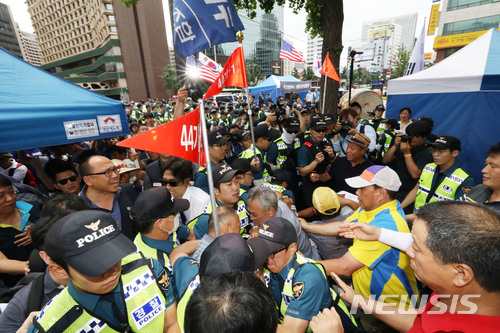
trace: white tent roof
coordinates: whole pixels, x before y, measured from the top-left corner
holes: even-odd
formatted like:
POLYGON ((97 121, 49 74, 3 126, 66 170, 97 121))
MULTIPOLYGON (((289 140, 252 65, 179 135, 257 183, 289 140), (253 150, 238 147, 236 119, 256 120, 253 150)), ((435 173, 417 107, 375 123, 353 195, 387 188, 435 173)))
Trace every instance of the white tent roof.
MULTIPOLYGON (((492 40, 499 41, 500 32, 492 29, 473 42, 435 65, 423 71, 411 75, 388 81, 388 95, 438 93, 466 92, 477 91, 481 90, 481 86, 485 72, 489 66, 488 59, 492 50, 490 48, 492 40)), ((500 45, 496 45, 492 49, 497 52, 500 48, 500 45)))

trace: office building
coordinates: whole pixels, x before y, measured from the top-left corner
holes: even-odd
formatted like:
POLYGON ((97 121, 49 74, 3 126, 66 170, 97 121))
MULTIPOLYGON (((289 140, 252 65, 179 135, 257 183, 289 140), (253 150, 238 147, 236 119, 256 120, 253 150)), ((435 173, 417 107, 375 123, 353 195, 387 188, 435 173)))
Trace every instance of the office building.
POLYGON ((322 54, 323 38, 321 37, 310 38, 309 34, 307 40, 307 47, 306 62, 308 66, 311 66, 315 59, 322 61, 322 54))
POLYGON ((443 0, 441 6, 441 10, 439 14, 438 29, 438 33, 434 41, 433 47, 436 52, 436 63, 443 59, 454 53, 480 36, 492 28, 499 28, 500 22, 500 2, 497 0, 443 0))
POLYGON ((24 59, 19 33, 16 26, 9 6, 0 2, 0 46, 12 54, 22 59, 24 59))
POLYGON ((39 46, 35 35, 31 33, 22 31, 19 30, 21 38, 21 45, 23 50, 24 56, 24 60, 32 64, 33 65, 38 67, 42 65, 42 58, 39 46))
POLYGON ((415 40, 415 34, 418 15, 417 13, 410 14, 387 18, 374 20, 366 22, 363 22, 361 39, 362 38, 363 42, 369 42, 370 38, 370 32, 376 27, 391 25, 396 25, 401 27, 401 46, 411 53, 415 40))
POLYGON ((128 8, 118 0, 26 0, 42 55, 43 63, 42 68, 82 87, 115 98, 126 98, 127 94, 133 100, 168 96, 166 90, 162 85, 164 81, 158 77, 163 73, 163 69, 169 62, 169 55, 166 37, 162 0, 141 1, 135 6, 128 8))

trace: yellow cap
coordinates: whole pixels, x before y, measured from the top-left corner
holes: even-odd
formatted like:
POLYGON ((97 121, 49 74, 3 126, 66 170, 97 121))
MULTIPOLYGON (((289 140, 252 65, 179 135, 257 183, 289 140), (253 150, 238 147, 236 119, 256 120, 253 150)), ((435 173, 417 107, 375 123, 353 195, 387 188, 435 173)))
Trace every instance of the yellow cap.
POLYGON ((320 213, 326 215, 333 215, 339 210, 340 206, 340 201, 339 197, 335 191, 328 187, 319 187, 314 190, 312 200, 315 209, 320 213))

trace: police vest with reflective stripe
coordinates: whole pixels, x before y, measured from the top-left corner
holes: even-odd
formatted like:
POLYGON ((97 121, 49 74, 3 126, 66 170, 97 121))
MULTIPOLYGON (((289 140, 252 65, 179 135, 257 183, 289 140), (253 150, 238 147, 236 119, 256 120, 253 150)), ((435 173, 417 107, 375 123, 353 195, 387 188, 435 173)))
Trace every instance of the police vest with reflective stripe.
MULTIPOLYGON (((134 243, 139 251, 146 257, 155 259, 165 268, 172 274, 173 273, 173 269, 171 265, 167 254, 160 250, 153 248, 148 245, 143 241, 140 233, 135 236, 134 243)), ((176 232, 172 233, 173 241, 173 249, 180 245, 176 232)))
POLYGON ((288 156, 292 150, 300 148, 300 142, 299 138, 295 138, 292 144, 293 148, 286 144, 281 137, 274 141, 274 143, 276 143, 278 150, 278 154, 276 158, 276 165, 281 168, 285 162, 287 160, 288 156))
MULTIPOLYGON (((136 332, 141 330, 149 332, 163 332, 166 305, 164 295, 158 284, 155 275, 144 258, 139 254, 131 254, 122 259, 122 273, 120 279, 122 287, 122 296, 125 301, 125 312, 131 331, 136 332)), ((72 298, 66 287, 62 292, 51 300, 42 310, 34 321, 34 325, 42 332, 58 333, 65 332, 71 333, 78 332, 99 332, 103 333, 114 332, 123 332, 125 328, 114 327, 103 319, 91 314, 72 298)))
MULTIPOLYGON (((456 192, 459 187, 469 176, 465 171, 458 167, 450 176, 445 177, 437 187, 432 197, 429 201, 429 203, 437 201, 454 200, 456 192)), ((430 163, 425 166, 420 177, 418 190, 415 202, 415 210, 417 210, 426 204, 427 197, 431 188, 433 179, 437 166, 435 163, 430 163)))
POLYGON ((392 145, 394 139, 396 135, 396 132, 394 131, 385 131, 385 141, 383 147, 379 150, 379 154, 380 158, 384 158, 383 157, 388 150, 389 150, 392 145))
MULTIPOLYGON (((241 158, 250 159, 254 157, 255 155, 253 146, 249 146, 251 147, 240 153, 241 154, 237 157, 241 158)), ((262 155, 259 149, 259 148, 256 147, 257 153, 262 159, 264 164, 267 162, 266 159, 266 154, 262 155)), ((265 178, 269 176, 269 173, 266 167, 264 165, 263 172, 263 178, 265 178)))
MULTIPOLYGON (((315 261, 305 257, 299 253, 296 253, 296 259, 291 268, 289 272, 285 281, 283 289, 281 293, 282 297, 281 303, 279 308, 281 316, 280 322, 282 321, 285 315, 290 301, 294 299, 293 284, 293 278, 295 273, 302 265, 307 264, 314 264, 322 273, 326 280, 327 278, 326 274, 322 265, 315 261)), ((333 302, 337 304, 340 309, 347 315, 355 326, 358 326, 354 318, 350 313, 349 310, 343 301, 331 287, 330 292, 333 302)), ((264 266, 263 272, 266 284, 266 286, 269 286, 270 278, 271 278, 270 271, 264 266)), ((307 333, 312 331, 308 328, 307 333)))
POLYGON ((179 326, 181 329, 181 331, 183 331, 185 315, 186 308, 189 301, 194 292, 198 287, 200 283, 200 278, 198 274, 197 274, 189 284, 183 294, 180 298, 178 303, 177 306, 177 319, 179 326))
MULTIPOLYGON (((238 202, 237 201, 237 206, 236 211, 240 221, 240 232, 242 233, 244 230, 249 224, 249 220, 247 212, 245 202, 241 199, 241 195, 238 202)), ((187 224, 188 228, 193 229, 198 220, 200 216, 205 215, 211 215, 212 213, 212 207, 210 202, 208 205, 199 216, 194 219, 187 224)), ((216 205, 218 206, 217 202, 216 205)), ((241 192, 241 187, 240 190, 241 192)))

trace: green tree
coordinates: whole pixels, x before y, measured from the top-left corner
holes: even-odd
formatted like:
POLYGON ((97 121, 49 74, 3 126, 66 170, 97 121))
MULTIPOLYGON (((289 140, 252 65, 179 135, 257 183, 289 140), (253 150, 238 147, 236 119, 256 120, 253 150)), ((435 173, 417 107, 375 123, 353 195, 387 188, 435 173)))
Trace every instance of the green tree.
POLYGON ((257 85, 259 80, 261 77, 261 67, 258 61, 257 57, 254 56, 250 62, 250 63, 247 68, 248 68, 248 75, 249 85, 253 86, 257 85))
POLYGON ((343 68, 340 74, 340 78, 343 79, 348 80, 348 75, 347 66, 343 67, 343 68))
POLYGON ((298 69, 295 67, 294 67, 291 73, 292 76, 298 79, 300 79, 300 75, 298 69))
POLYGON ((159 76, 166 81, 163 85, 163 86, 175 92, 182 87, 182 84, 180 79, 176 74, 176 72, 174 68, 169 64, 164 68, 163 74, 159 76))
POLYGON ((311 66, 307 66, 302 73, 303 80, 307 81, 311 80, 315 80, 317 78, 314 74, 314 72, 311 66))
POLYGON ((397 52, 394 58, 393 62, 393 66, 391 72, 391 79, 394 79, 403 76, 406 69, 411 55, 409 51, 402 47, 400 47, 397 52))

